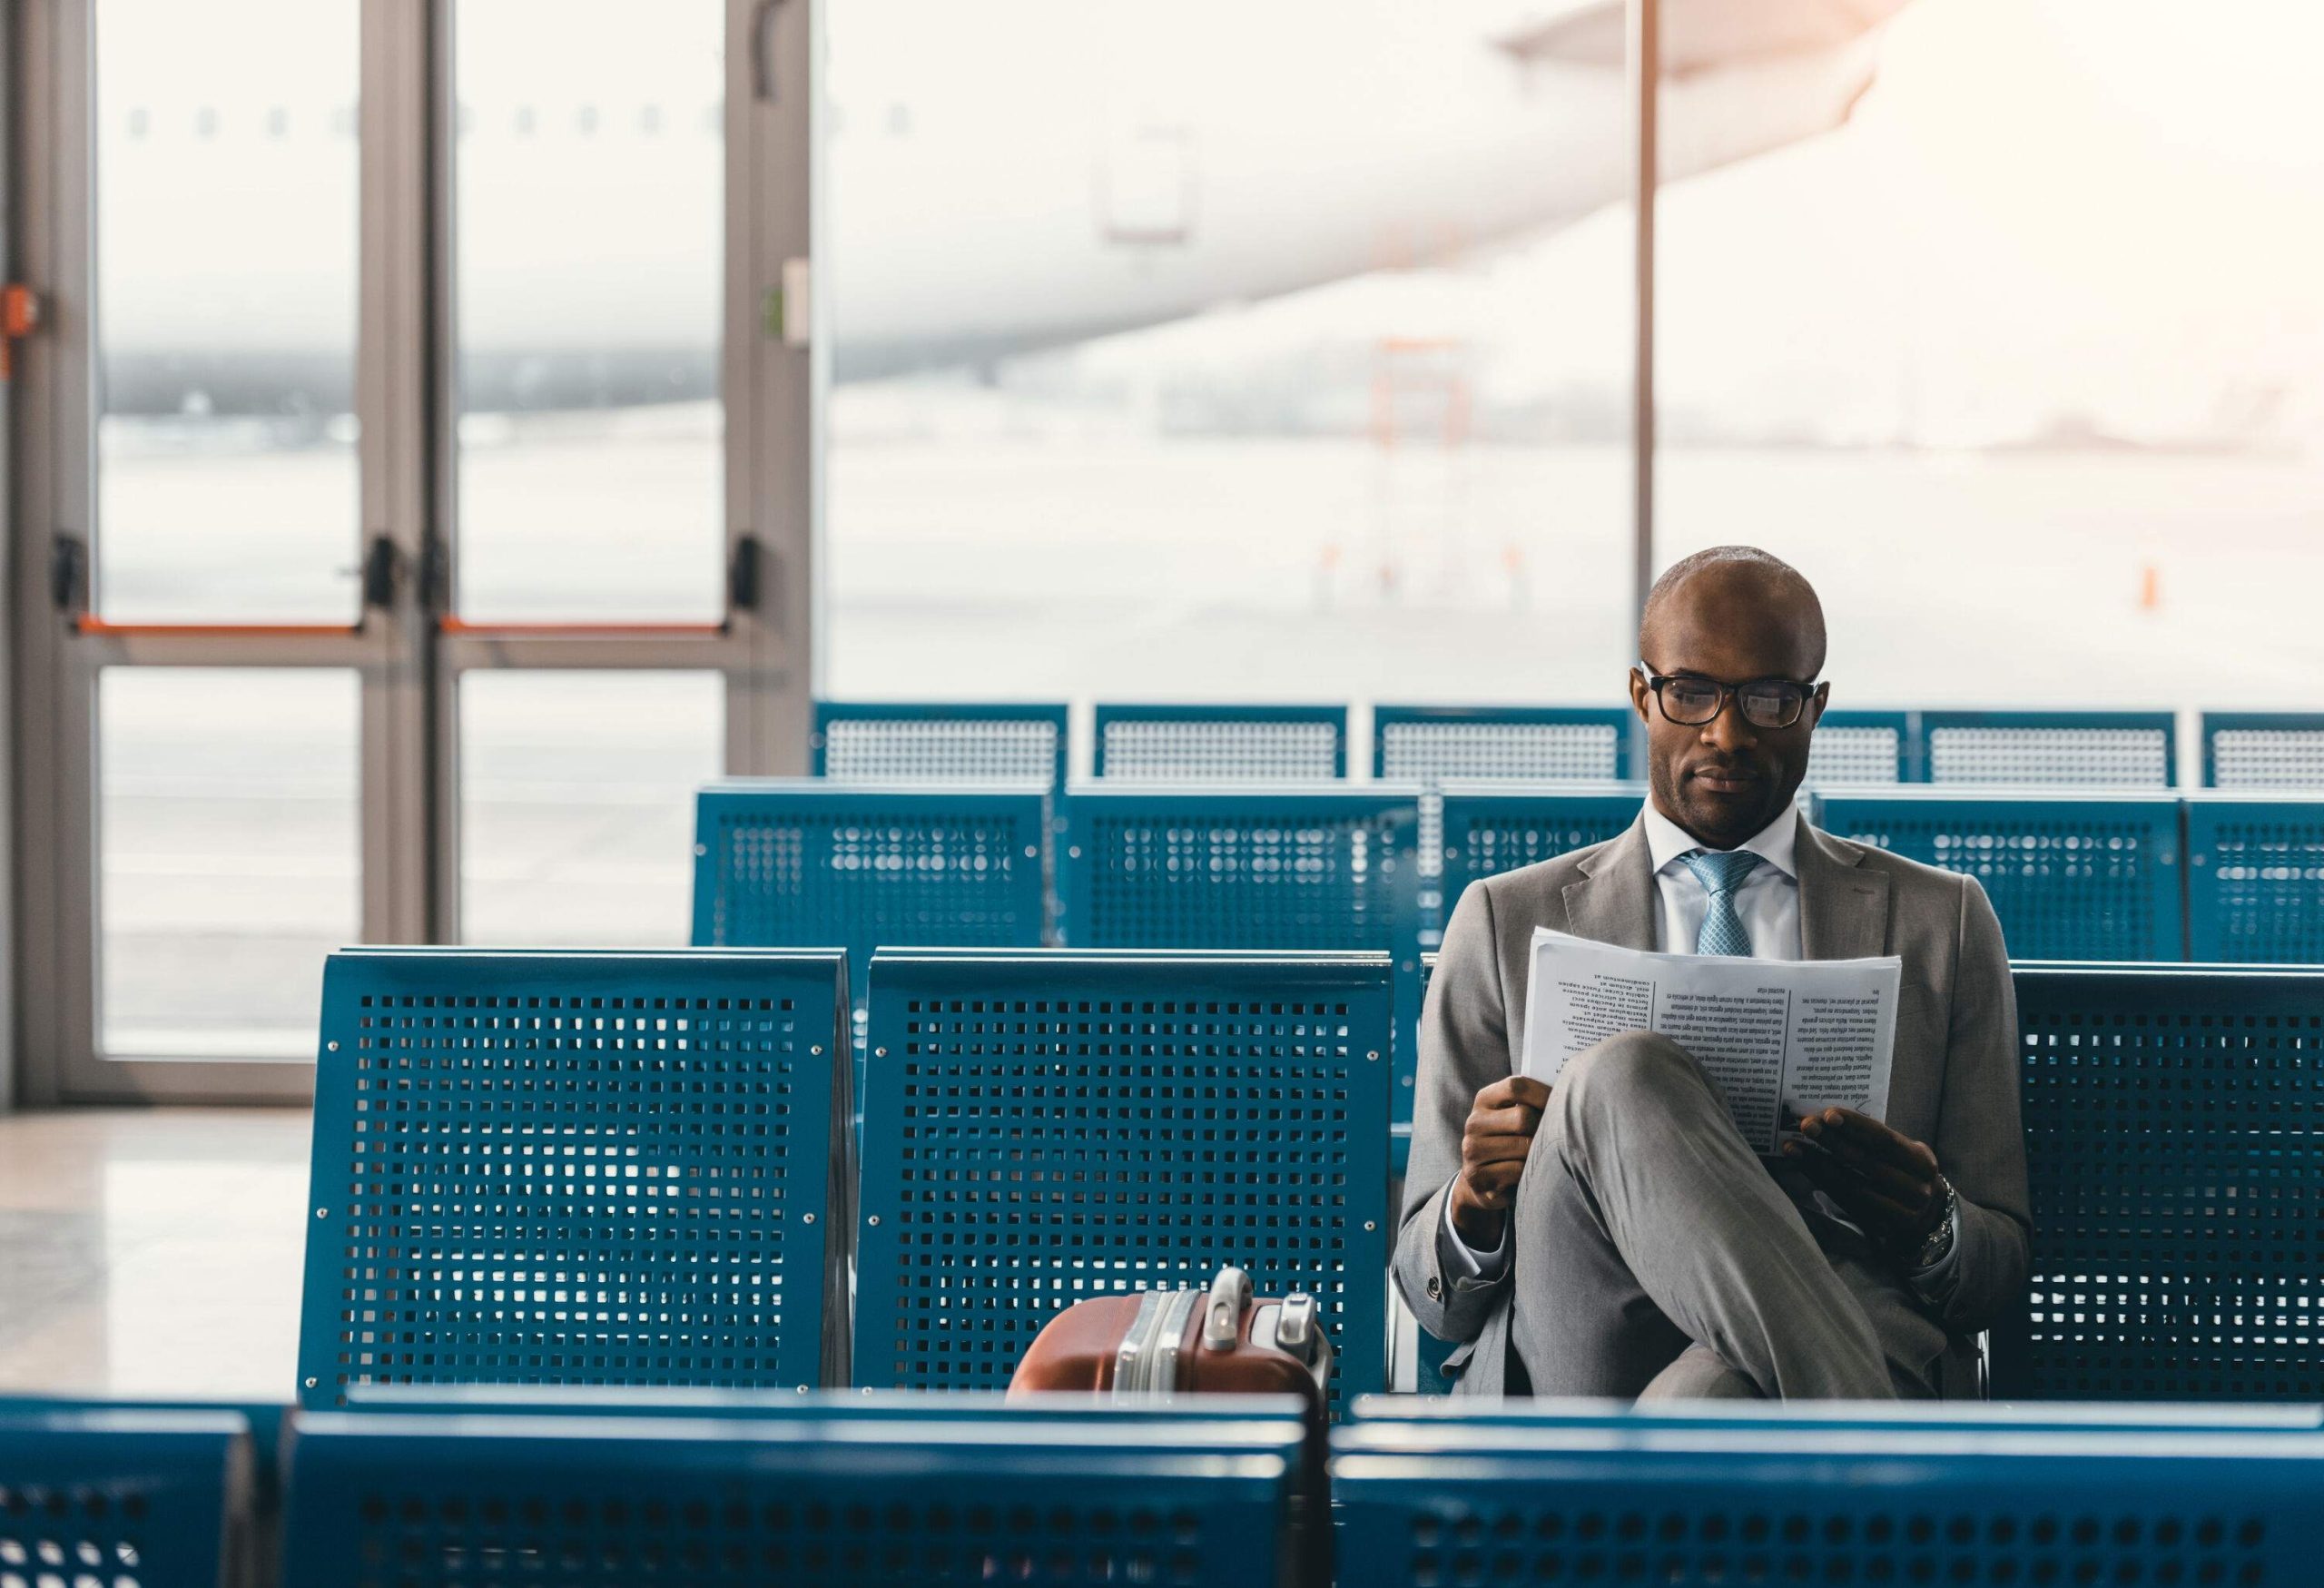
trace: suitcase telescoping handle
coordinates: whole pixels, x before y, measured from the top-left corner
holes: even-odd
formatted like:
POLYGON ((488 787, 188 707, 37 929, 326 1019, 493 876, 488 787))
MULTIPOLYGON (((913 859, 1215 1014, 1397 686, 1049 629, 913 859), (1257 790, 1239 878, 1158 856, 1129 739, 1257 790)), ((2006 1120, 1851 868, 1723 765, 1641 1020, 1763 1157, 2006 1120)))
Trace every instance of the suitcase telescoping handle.
POLYGON ((1248 1272, 1237 1267, 1226 1266, 1217 1272, 1209 1287, 1202 1335, 1204 1348, 1213 1352, 1233 1352, 1241 1336, 1243 1316, 1252 1299, 1253 1288, 1248 1272))

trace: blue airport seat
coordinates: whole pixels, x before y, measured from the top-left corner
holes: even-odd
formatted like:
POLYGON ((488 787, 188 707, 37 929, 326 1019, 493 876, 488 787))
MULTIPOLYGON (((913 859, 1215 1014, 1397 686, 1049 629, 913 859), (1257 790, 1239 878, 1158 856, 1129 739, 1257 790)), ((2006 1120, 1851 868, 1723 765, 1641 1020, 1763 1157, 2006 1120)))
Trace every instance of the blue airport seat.
MULTIPOLYGON (((1378 951, 1394 955, 1398 976, 1395 1060, 1400 1074, 1410 1074, 1419 1012, 1418 959, 1424 925, 1417 845, 1420 793, 1413 785, 1373 784, 1275 788, 1177 790, 1082 785, 1068 801, 1067 941, 1078 948, 1378 951)), ((1395 1118, 1410 1119, 1409 1087, 1399 1087, 1395 1118)))
POLYGON ((2026 1314, 1993 1333, 1994 1394, 2003 1399, 2324 1402, 2324 1249, 2317 1212, 2324 1193, 2324 1080, 2316 1060, 2324 1041, 2324 972, 2021 966, 2015 975, 2024 1067, 2022 1093, 2031 1179, 2034 1268, 2026 1314))
POLYGON ((1362 1397, 1350 1406, 1345 1422, 1541 1426, 1611 1429, 1640 1433, 1692 1426, 1737 1429, 1899 1429, 1909 1433, 2077 1432, 2308 1436, 2324 1435, 2324 1406, 2312 1405, 2034 1402, 2014 1404, 1976 1400, 1892 1402, 1725 1400, 1639 1402, 1620 1398, 1538 1396, 1486 1400, 1385 1395, 1362 1397))
POLYGON ((1470 883, 1557 857, 1575 850, 1619 837, 1637 822, 1648 794, 1643 784, 1512 789, 1448 784, 1443 792, 1443 896, 1447 921, 1470 883))
POLYGON ((1172 784, 1237 782, 1307 783, 1344 779, 1347 773, 1347 711, 1345 705, 1099 705, 1094 708, 1093 774, 1099 779, 1172 784))
POLYGON ((1857 787, 1926 782, 1920 739, 1910 713, 1905 711, 1827 709, 1814 732, 1805 784, 1815 787, 1857 787))
POLYGON ((2206 712, 2202 716, 2204 787, 2219 789, 2285 790, 2324 790, 2324 712, 2206 712))
POLYGON ((683 1418, 310 1413, 300 1418, 291 1474, 285 1580, 298 1588, 471 1588, 478 1583, 722 1583, 803 1588, 878 1583, 1281 1583, 1303 1432, 1295 1420, 1156 1418, 1131 1431, 1118 1415, 1032 1421, 1003 1417, 870 1420, 830 1409, 820 1420, 749 1422, 683 1418))
POLYGON ((1680 1588, 1743 1584, 2272 1584, 2309 1582, 2324 1542, 2324 1511, 2313 1498, 2324 1478, 2324 1436, 1934 1430, 1886 1427, 1571 1426, 1505 1418, 1352 1424, 1334 1431, 1332 1466, 1341 1588, 1511 1583, 1669 1584, 1680 1588))
POLYGON ((1340 1355, 1335 1396, 1383 1388, 1388 1199, 1390 961, 1383 954, 1054 952, 1010 955, 962 951, 881 954, 874 962, 857 1261, 856 1383, 866 1387, 1001 1388, 1039 1329, 1072 1302, 1100 1295, 1205 1285, 1223 1263, 1247 1267, 1260 1294, 1313 1293, 1340 1355))
POLYGON ((942 785, 1043 783, 1061 795, 1068 776, 1068 709, 1064 704, 911 702, 840 702, 816 701, 811 741, 812 772, 819 777, 879 785, 933 784, 942 785))
POLYGON ((2324 964, 2324 794, 2207 793, 2186 799, 2189 957, 2196 962, 2227 963, 2324 964))
POLYGON ((0 1583, 22 1588, 235 1588, 250 1580, 258 1544, 251 1516, 256 1475, 250 1425, 239 1413, 219 1410, 174 1410, 89 1402, 15 1400, 0 1406, 0 1583))
POLYGON ((1296 1396, 1219 1395, 1180 1397, 1168 1402, 1102 1400, 1082 1391, 1009 1396, 1000 1391, 966 1391, 940 1394, 912 1390, 828 1390, 803 1395, 788 1391, 714 1389, 682 1386, 361 1386, 350 1391, 346 1411, 454 1416, 501 1415, 673 1418, 753 1422, 1040 1421, 1064 1418, 1087 1427, 1108 1417, 1123 1425, 1144 1425, 1160 1421, 1215 1423, 1255 1418, 1295 1421, 1305 1416, 1305 1405, 1296 1396))
POLYGON ((1634 776, 1637 716, 1626 707, 1533 707, 1515 705, 1438 706, 1383 705, 1374 707, 1372 776, 1376 780, 1430 783, 1507 781, 1528 784, 1620 782, 1634 776))
POLYGON ((2176 718, 2168 711, 1924 711, 1917 714, 1927 781, 1937 784, 1964 784, 1999 787, 2165 788, 2177 786, 2176 718))
POLYGON ((2096 790, 1992 793, 1939 788, 1831 794, 1817 798, 1818 823, 1827 832, 1978 879, 1994 905, 2014 960, 2179 961, 2186 957, 2182 915, 2180 805, 2174 798, 2096 790))
POLYGON ((697 796, 692 942, 698 946, 843 947, 849 953, 859 1050, 871 955, 881 946, 1036 947, 1050 940, 1051 797, 1046 786, 881 787, 806 779, 734 780, 707 786, 697 796))
POLYGON ((837 951, 570 952, 371 948, 332 955, 325 972, 299 1360, 302 1405, 330 1408, 359 1384, 680 1384, 799 1388, 847 1381, 846 1248, 852 1219, 845 960, 837 951))

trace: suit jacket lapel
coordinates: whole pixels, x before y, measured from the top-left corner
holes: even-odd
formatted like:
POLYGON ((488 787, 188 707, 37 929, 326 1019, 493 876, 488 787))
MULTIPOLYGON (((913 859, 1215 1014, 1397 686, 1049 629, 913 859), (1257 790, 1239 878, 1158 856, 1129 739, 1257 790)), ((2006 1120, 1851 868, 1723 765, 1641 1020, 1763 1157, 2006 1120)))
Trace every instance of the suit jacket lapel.
POLYGON ((1583 866, 1584 879, 1565 886, 1562 894, 1567 914, 1566 929, 1574 935, 1619 946, 1650 951, 1657 946, 1653 875, 1649 851, 1641 820, 1583 866))
POLYGON ((1888 879, 1886 873, 1860 868, 1860 852, 1837 843, 1802 816, 1795 845, 1804 957, 1810 960, 1836 960, 1881 956, 1887 952, 1888 879))

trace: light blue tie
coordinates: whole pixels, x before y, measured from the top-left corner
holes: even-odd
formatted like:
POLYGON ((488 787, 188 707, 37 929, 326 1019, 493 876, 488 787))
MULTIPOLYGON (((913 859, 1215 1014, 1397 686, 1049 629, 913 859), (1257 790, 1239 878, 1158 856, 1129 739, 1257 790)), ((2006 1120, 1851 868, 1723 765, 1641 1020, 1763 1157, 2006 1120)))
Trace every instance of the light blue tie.
POLYGON ((1697 954, 1748 957, 1752 952, 1751 941, 1734 904, 1734 893, 1758 864, 1763 857, 1749 851, 1712 852, 1698 849, 1679 857, 1708 893, 1708 905, 1696 944, 1697 954))

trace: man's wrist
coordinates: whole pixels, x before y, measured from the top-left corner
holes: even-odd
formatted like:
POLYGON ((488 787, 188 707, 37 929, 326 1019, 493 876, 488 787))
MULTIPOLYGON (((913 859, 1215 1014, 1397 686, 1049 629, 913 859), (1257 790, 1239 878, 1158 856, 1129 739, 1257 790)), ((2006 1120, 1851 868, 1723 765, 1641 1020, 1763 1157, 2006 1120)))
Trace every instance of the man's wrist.
POLYGON ((1485 1206, 1469 1187, 1464 1172, 1456 1173, 1448 1192, 1450 1216, 1456 1236, 1473 1251, 1496 1250, 1502 1242, 1506 1212, 1485 1206))

